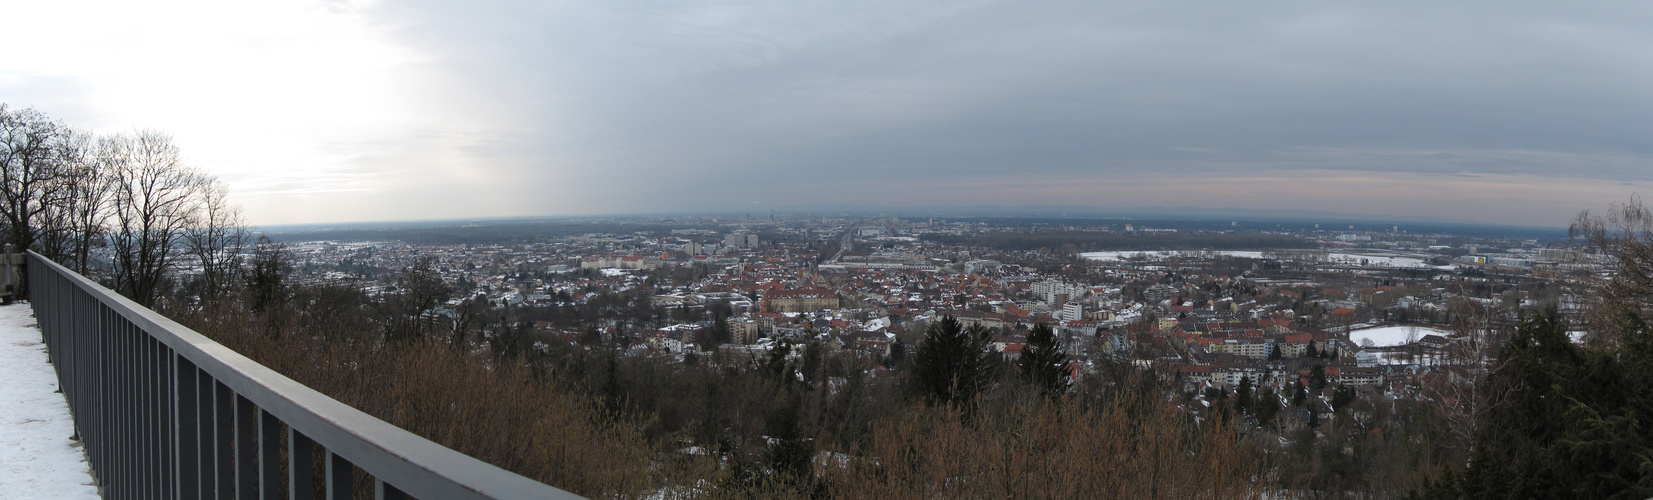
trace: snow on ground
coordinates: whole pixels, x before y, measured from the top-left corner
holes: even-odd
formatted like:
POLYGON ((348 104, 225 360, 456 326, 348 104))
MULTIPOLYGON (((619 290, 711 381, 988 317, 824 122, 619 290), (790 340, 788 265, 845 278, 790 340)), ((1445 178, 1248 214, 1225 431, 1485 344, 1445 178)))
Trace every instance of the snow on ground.
POLYGON ((1419 258, 1385 254, 1328 253, 1327 257, 1328 261, 1340 264, 1368 267, 1413 268, 1428 268, 1448 270, 1453 269, 1451 265, 1443 266, 1433 266, 1419 258))
POLYGON ((1098 252, 1087 252, 1079 254, 1086 259, 1101 261, 1119 261, 1131 259, 1141 256, 1151 260, 1174 256, 1203 257, 1217 255, 1258 259, 1263 258, 1263 252, 1259 251, 1102 251, 1098 252))
POLYGON ((1409 340, 1415 340, 1431 334, 1446 337, 1448 332, 1434 328, 1417 326, 1389 326, 1353 331, 1349 332, 1350 340, 1358 345, 1380 347, 1405 345, 1409 340))
MULTIPOLYGON (((1282 250, 1273 252, 1253 251, 1226 251, 1112 251, 1088 252, 1080 254, 1084 258, 1097 261, 1126 261, 1141 256, 1153 261, 1173 256, 1194 257, 1208 257, 1218 255, 1257 259, 1266 258, 1264 253, 1292 255, 1296 254, 1298 258, 1320 256, 1319 252, 1312 250, 1282 250)), ((1433 266, 1421 258, 1376 251, 1369 253, 1355 253, 1335 252, 1322 254, 1328 263, 1364 267, 1453 269, 1453 266, 1433 266)))
POLYGON ((56 375, 49 363, 40 334, 28 304, 0 306, 0 371, 4 371, 4 382, 0 384, 0 499, 95 499, 99 498, 80 444, 68 438, 74 433, 64 394, 58 393, 56 375))

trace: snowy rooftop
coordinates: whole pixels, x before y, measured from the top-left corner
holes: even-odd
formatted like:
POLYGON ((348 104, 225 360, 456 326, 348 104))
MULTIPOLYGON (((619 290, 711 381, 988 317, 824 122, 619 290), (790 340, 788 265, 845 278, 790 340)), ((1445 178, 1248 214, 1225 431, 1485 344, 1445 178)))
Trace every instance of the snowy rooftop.
POLYGON ((57 392, 57 381, 31 311, 25 303, 0 307, 0 369, 6 373, 6 382, 0 384, 0 499, 95 499, 99 497, 79 442, 71 440, 73 426, 64 395, 57 392))

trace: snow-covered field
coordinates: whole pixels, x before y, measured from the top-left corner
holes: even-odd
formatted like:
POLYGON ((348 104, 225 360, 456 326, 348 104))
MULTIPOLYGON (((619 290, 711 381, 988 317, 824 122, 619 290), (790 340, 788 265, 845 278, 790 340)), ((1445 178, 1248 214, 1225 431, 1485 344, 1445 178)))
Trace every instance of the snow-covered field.
POLYGON ((72 421, 64 395, 57 392, 56 376, 48 362, 45 348, 29 307, 25 303, 0 307, 0 371, 4 372, 4 381, 0 383, 0 499, 99 499, 80 444, 69 439, 73 432, 72 421))
MULTIPOLYGON (((1334 264, 1367 267, 1452 269, 1452 266, 1433 266, 1421 258, 1383 253, 1358 253, 1336 252, 1322 254, 1309 250, 1279 250, 1279 254, 1292 255, 1295 259, 1316 258, 1323 255, 1326 262, 1334 264)), ((1217 256, 1217 255, 1258 259, 1277 252, 1251 251, 1105 251, 1080 253, 1083 258, 1098 261, 1124 261, 1139 257, 1145 257, 1150 260, 1158 260, 1174 256, 1193 258, 1217 256)))
POLYGON ((1448 332, 1435 328, 1415 326, 1389 326, 1350 331, 1350 340, 1358 345, 1378 347, 1397 346, 1407 344, 1409 340, 1415 340, 1431 334, 1446 337, 1448 332))
POLYGON ((1142 256, 1152 260, 1173 256, 1204 257, 1220 255, 1249 258, 1263 258, 1263 252, 1257 251, 1101 251, 1080 253, 1081 257, 1092 260, 1103 261, 1123 261, 1142 256))
POLYGON ((1452 266, 1433 266, 1419 258, 1378 254, 1329 253, 1326 258, 1330 262, 1341 264, 1374 267, 1421 268, 1431 268, 1452 269, 1452 266))

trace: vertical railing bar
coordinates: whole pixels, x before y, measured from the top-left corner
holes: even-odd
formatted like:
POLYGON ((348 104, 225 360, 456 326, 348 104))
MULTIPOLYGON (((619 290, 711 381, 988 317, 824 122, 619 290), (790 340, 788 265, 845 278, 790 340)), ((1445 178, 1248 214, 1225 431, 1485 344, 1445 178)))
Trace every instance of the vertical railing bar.
POLYGON ((171 373, 172 369, 170 361, 171 349, 157 338, 157 349, 153 356, 156 368, 152 377, 157 388, 156 407, 157 450, 155 454, 158 466, 157 478, 163 480, 158 484, 157 493, 161 499, 174 498, 177 494, 173 489, 173 483, 169 480, 173 473, 173 457, 171 444, 174 418, 171 405, 165 403, 171 401, 171 385, 166 374, 171 373))
POLYGON ((138 409, 141 398, 141 392, 138 373, 139 369, 137 353, 141 345, 141 332, 133 326, 128 329, 121 355, 123 362, 124 401, 122 405, 127 414, 124 424, 127 430, 127 448, 123 458, 126 462, 125 490, 128 498, 137 498, 141 491, 142 481, 142 452, 143 438, 141 417, 143 413, 138 409))
MULTIPOLYGON (((110 483, 113 473, 113 443, 117 439, 114 435, 114 401, 111 392, 114 387, 115 373, 113 363, 115 345, 108 329, 108 309, 98 305, 98 313, 90 326, 91 348, 96 350, 94 361, 97 379, 88 384, 88 389, 98 393, 89 397, 95 406, 90 413, 92 420, 91 426, 94 441, 87 449, 96 451, 97 457, 93 463, 97 466, 96 472, 101 491, 111 492, 110 483)), ((58 279, 51 281, 66 288, 67 283, 58 279)), ((79 294, 77 298, 91 300, 90 296, 79 294)))
POLYGON ((124 329, 117 328, 109 337, 110 351, 109 363, 107 371, 110 375, 108 402, 112 414, 109 425, 110 435, 108 450, 109 467, 106 472, 109 489, 119 495, 124 494, 124 469, 125 435, 123 403, 124 373, 121 354, 124 338, 124 329))
POLYGON ((110 429, 112 405, 110 388, 112 387, 110 365, 111 359, 110 352, 113 347, 108 335, 107 324, 109 311, 105 308, 100 308, 98 316, 95 345, 98 352, 97 363, 100 377, 96 383, 98 394, 94 397, 98 402, 94 415, 97 438, 91 449, 96 452, 93 462, 101 490, 108 491, 110 477, 109 442, 112 438, 110 429))
POLYGON ((136 378, 142 391, 141 402, 138 409, 141 414, 141 426, 144 437, 143 449, 139 459, 144 462, 143 473, 142 498, 156 498, 159 472, 158 453, 160 436, 156 428, 158 419, 155 412, 158 390, 154 380, 155 363, 154 354, 157 349, 157 341, 146 332, 140 330, 139 371, 136 378))
POLYGON ((236 477, 235 484, 236 498, 240 500, 255 500, 258 494, 256 486, 258 481, 257 464, 257 409, 250 400, 238 395, 235 398, 235 461, 236 477))
POLYGON ((281 479, 280 474, 280 442, 281 422, 273 415, 260 408, 257 412, 258 417, 259 495, 260 500, 277 500, 280 496, 281 479))
POLYGON ((149 348, 145 351, 146 367, 144 377, 148 387, 147 410, 150 422, 147 428, 150 434, 148 457, 150 470, 148 474, 148 498, 160 499, 165 498, 162 479, 165 473, 163 465, 165 458, 162 444, 165 436, 164 417, 162 413, 163 385, 159 376, 162 371, 162 360, 161 355, 165 346, 152 336, 147 336, 149 348))
POLYGON ((129 397, 132 415, 133 447, 131 458, 133 462, 132 498, 142 498, 147 486, 146 476, 147 472, 147 422, 145 414, 145 398, 143 364, 146 334, 135 328, 130 343, 130 350, 127 355, 129 359, 130 379, 128 383, 131 389, 129 397))
POLYGON ((134 431, 136 427, 133 421, 134 413, 132 409, 132 385, 131 352, 133 347, 131 328, 123 328, 119 341, 119 349, 117 353, 117 368, 119 387, 117 407, 121 410, 120 425, 120 450, 117 456, 120 471, 115 479, 122 499, 133 497, 134 471, 136 467, 135 444, 134 431))
POLYGON ((154 456, 156 436, 154 430, 154 418, 153 413, 154 389, 151 383, 151 353, 154 347, 152 339, 147 334, 139 336, 138 348, 135 352, 138 370, 135 374, 135 382, 140 389, 139 403, 136 408, 140 414, 140 427, 142 434, 142 444, 139 456, 142 468, 140 493, 139 498, 149 499, 154 498, 155 473, 156 461, 154 456))
POLYGON ((354 466, 347 460, 329 450, 325 452, 326 458, 326 500, 351 500, 353 493, 353 474, 354 466))
POLYGON ((131 326, 121 337, 121 411, 123 415, 121 421, 121 488, 122 498, 137 498, 137 479, 141 465, 137 464, 142 458, 136 451, 142 443, 142 434, 138 434, 141 426, 137 420, 137 387, 132 366, 132 352, 137 350, 137 339, 136 326, 131 326))
POLYGON ((196 392, 193 396, 197 398, 197 410, 198 460, 195 466, 199 471, 201 498, 217 498, 216 474, 214 472, 216 445, 214 438, 213 387, 216 382, 204 369, 198 368, 195 374, 197 378, 196 392))
POLYGON ((181 355, 174 352, 174 401, 176 410, 175 441, 175 452, 178 458, 175 462, 177 498, 201 498, 199 481, 199 454, 196 405, 197 399, 195 388, 197 380, 196 366, 181 355))
POLYGON ((215 382, 214 404, 215 408, 215 457, 216 481, 218 491, 216 497, 225 500, 233 500, 236 488, 234 472, 234 414, 235 396, 229 387, 219 382, 215 382))
POLYGON ((150 428, 149 407, 148 402, 151 396, 148 385, 148 357, 149 343, 147 334, 139 330, 134 337, 132 355, 133 363, 132 384, 134 388, 133 402, 135 433, 138 441, 134 456, 138 472, 134 486, 136 491, 134 498, 147 498, 150 490, 150 476, 153 465, 150 455, 152 448, 151 441, 153 437, 150 428))
POLYGON ((149 382, 149 356, 151 345, 148 335, 140 330, 134 340, 133 365, 134 404, 136 432, 139 442, 135 458, 138 463, 138 480, 135 485, 137 490, 135 498, 151 498, 154 461, 152 456, 154 435, 152 431, 153 422, 149 405, 153 395, 149 382))
POLYGON ((290 500, 298 500, 302 498, 313 498, 314 478, 313 467, 314 444, 312 440, 289 425, 288 430, 288 474, 289 478, 288 495, 290 500))
MULTIPOLYGON (((163 478, 167 479, 163 493, 163 498, 180 498, 178 484, 174 479, 178 468, 177 449, 171 444, 176 442, 177 430, 176 423, 179 419, 176 406, 165 405, 162 412, 163 422, 162 471, 163 478)), ((164 344, 160 356, 164 370, 161 374, 163 402, 175 401, 177 389, 176 384, 170 383, 177 372, 175 352, 164 344)))

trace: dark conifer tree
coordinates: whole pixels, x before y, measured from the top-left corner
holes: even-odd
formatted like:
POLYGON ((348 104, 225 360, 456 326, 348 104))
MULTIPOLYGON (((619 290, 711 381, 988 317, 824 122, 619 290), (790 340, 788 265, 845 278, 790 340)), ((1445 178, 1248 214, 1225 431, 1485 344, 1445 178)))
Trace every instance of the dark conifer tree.
POLYGON ((1253 413, 1253 404, 1254 400, 1253 385, 1249 376, 1244 376, 1241 380, 1236 390, 1236 396, 1234 402, 1235 409, 1240 413, 1245 414, 1249 414, 1253 413))
POLYGON ((1550 309, 1524 321, 1502 351, 1500 368, 1489 374, 1484 385, 1499 411, 1488 412, 1481 422, 1468 463, 1459 475, 1447 475, 1418 492, 1422 498, 1653 498, 1653 436, 1646 430, 1653 426, 1653 333, 1635 314, 1629 314, 1623 345, 1588 350, 1572 344, 1557 311, 1550 309))
POLYGON ((1041 323, 1034 326, 1028 336, 1026 345, 1017 364, 1024 379, 1048 398, 1056 398, 1066 391, 1068 379, 1066 357, 1058 345, 1053 329, 1048 325, 1041 323))
POLYGON ((992 380, 992 352, 989 348, 990 339, 986 330, 977 325, 966 328, 954 318, 949 316, 937 321, 929 326, 914 355, 911 382, 918 396, 934 404, 954 404, 961 405, 971 402, 992 380))

